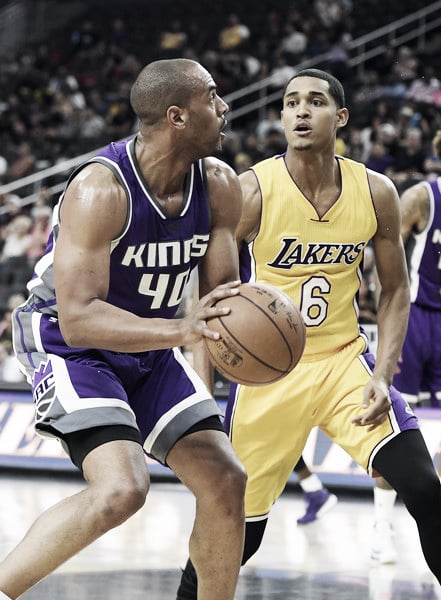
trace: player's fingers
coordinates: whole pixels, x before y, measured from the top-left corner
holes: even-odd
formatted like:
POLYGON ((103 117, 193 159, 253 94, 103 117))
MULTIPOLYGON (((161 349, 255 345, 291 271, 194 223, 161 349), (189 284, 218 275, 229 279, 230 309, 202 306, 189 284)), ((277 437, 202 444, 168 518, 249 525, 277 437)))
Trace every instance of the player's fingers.
POLYGON ((201 336, 216 340, 220 338, 220 334, 216 331, 212 329, 207 325, 207 321, 216 317, 228 315, 231 309, 229 307, 221 306, 212 306, 193 311, 193 316, 191 320, 193 331, 201 336))
POLYGON ((213 306, 204 308, 198 312, 198 318, 202 321, 206 321, 213 318, 220 316, 225 315, 229 313, 231 309, 227 306, 213 306))
POLYGON ((215 288, 202 298, 199 303, 204 306, 211 306, 221 299, 225 298, 230 297, 239 293, 239 286, 241 283, 239 279, 235 281, 229 282, 220 285, 215 288))
POLYGON ((387 414, 386 413, 381 415, 372 420, 373 421, 365 424, 368 425, 367 431, 370 432, 383 423, 386 418, 387 414))
POLYGON ((214 291, 219 290, 221 290, 231 288, 236 288, 241 285, 241 281, 239 280, 232 280, 234 281, 230 281, 223 284, 220 284, 214 288, 214 291))
POLYGON ((212 329, 205 325, 206 326, 203 326, 201 331, 202 337, 214 340, 217 340, 221 338, 220 333, 212 329))
POLYGON ((379 411, 377 407, 361 415, 359 415, 352 419, 352 423, 361 426, 371 426, 375 427, 383 422, 387 416, 389 410, 383 410, 379 411))

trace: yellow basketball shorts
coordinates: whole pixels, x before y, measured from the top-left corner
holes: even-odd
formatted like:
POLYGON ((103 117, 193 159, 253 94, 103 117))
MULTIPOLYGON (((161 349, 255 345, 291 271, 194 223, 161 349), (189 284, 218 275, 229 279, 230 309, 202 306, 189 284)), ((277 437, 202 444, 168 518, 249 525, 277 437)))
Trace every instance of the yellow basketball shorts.
POLYGON ((238 386, 232 390, 226 417, 226 423, 234 449, 248 472, 245 504, 246 516, 248 520, 265 518, 276 500, 282 492, 293 469, 301 455, 312 428, 318 426, 332 441, 340 446, 363 468, 372 475, 372 462, 377 452, 384 444, 404 430, 418 428, 417 419, 403 398, 394 388, 389 388, 392 407, 386 420, 372 431, 368 431, 368 427, 354 425, 351 420, 362 413, 361 405, 365 386, 371 377, 375 360, 373 354, 363 354, 366 342, 359 338, 331 356, 311 362, 301 361, 291 373, 278 382, 262 387, 238 386))

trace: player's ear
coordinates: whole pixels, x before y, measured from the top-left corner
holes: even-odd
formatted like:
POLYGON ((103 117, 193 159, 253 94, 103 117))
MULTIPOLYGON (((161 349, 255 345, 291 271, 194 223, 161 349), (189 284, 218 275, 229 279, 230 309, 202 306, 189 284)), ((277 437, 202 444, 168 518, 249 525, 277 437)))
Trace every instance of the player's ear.
POLYGON ((184 109, 175 105, 171 105, 167 110, 167 119, 170 124, 175 127, 180 128, 184 127, 188 119, 188 112, 184 109))
POLYGON ((341 108, 337 110, 336 117, 336 122, 337 128, 341 128, 345 126, 347 124, 349 117, 349 112, 347 108, 341 108))

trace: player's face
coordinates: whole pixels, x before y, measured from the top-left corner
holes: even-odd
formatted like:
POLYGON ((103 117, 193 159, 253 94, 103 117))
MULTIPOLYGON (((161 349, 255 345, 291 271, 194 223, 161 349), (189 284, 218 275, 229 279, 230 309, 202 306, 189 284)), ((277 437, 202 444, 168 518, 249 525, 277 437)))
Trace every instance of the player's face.
POLYGON ((200 149, 200 157, 209 155, 222 149, 222 141, 225 136, 224 130, 227 123, 225 115, 229 108, 227 104, 218 96, 216 84, 210 74, 203 69, 200 84, 200 88, 194 97, 190 105, 191 127, 191 136, 193 141, 200 149))
POLYGON ((330 147, 334 148, 336 129, 347 123, 347 109, 337 109, 336 103, 329 92, 329 85, 327 81, 313 77, 300 77, 295 79, 288 85, 283 101, 283 110, 281 116, 282 123, 284 128, 288 146, 296 151, 321 150, 330 147))

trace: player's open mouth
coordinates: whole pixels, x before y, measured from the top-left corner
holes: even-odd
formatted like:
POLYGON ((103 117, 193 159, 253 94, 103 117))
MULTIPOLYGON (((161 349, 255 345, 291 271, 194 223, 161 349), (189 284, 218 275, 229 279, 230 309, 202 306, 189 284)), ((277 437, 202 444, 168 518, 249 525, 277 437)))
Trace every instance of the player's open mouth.
POLYGON ((304 135, 309 134, 312 130, 310 126, 304 123, 303 123, 296 125, 296 127, 294 129, 295 132, 300 135, 304 135))

